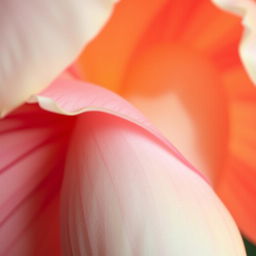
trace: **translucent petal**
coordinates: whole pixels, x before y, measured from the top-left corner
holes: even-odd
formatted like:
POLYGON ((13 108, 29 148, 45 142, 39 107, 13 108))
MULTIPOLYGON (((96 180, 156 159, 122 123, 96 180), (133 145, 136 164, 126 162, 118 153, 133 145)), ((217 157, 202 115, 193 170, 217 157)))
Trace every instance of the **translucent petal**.
POLYGON ((144 256, 168 255, 183 256, 189 255, 210 256, 245 255, 240 235, 232 219, 210 187, 199 175, 192 171, 180 160, 173 155, 165 146, 144 130, 128 122, 109 115, 97 113, 90 113, 80 117, 75 128, 68 156, 62 193, 62 246, 64 255, 127 256, 135 255, 144 256))

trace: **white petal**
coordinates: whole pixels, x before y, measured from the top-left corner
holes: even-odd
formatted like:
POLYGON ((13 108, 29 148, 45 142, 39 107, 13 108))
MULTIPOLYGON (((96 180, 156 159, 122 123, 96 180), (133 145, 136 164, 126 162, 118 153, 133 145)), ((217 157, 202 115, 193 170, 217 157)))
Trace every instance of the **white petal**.
POLYGON ((31 0, 27 1, 11 0, 2 0, 0 4, 0 20, 1 24, 0 31, 1 38, 0 43, 0 50, 1 54, 0 65, 0 113, 3 115, 26 100, 29 96, 40 91, 45 87, 78 56, 80 52, 88 41, 93 38, 104 24, 111 13, 114 2, 114 0, 63 0, 59 1, 49 0, 31 0))

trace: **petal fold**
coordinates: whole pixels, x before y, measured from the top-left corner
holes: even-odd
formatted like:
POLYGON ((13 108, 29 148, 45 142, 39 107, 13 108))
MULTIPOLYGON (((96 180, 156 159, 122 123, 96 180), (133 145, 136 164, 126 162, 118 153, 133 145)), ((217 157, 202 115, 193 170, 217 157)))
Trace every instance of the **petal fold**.
POLYGON ((51 82, 69 65, 74 61, 84 47, 98 32, 104 24, 111 13, 115 0, 66 0, 61 1, 41 0, 30 0, 25 3, 17 0, 3 0, 0 5, 1 36, 0 49, 1 54, 0 67, 0 112, 2 116, 23 102, 30 96, 40 91, 47 86, 51 82))

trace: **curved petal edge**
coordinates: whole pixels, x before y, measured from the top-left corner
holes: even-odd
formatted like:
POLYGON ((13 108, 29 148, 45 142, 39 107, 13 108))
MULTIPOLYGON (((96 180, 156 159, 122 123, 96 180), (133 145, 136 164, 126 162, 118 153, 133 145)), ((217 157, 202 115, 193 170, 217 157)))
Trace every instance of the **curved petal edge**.
POLYGON ((212 0, 213 4, 214 3, 222 9, 238 15, 242 17, 242 23, 245 29, 242 38, 239 49, 240 56, 246 70, 250 78, 255 85, 256 81, 256 19, 255 21, 256 13, 256 2, 252 0, 212 0))
POLYGON ((41 0, 28 0, 25 5, 22 1, 14 0, 1 0, 0 17, 1 26, 0 31, 1 35, 0 50, 1 54, 0 67, 0 116, 4 116, 17 106, 25 102, 29 97, 45 88, 65 69, 75 60, 88 42, 98 33, 109 17, 112 12, 115 0, 65 0, 61 1, 41 0))
POLYGON ((41 108, 48 111, 59 114, 72 116, 88 112, 101 112, 116 116, 126 120, 136 125, 141 127, 153 135, 179 159, 192 170, 199 174, 202 178, 206 180, 206 178, 189 163, 167 139, 161 135, 161 134, 138 110, 125 100, 116 94, 99 86, 83 82, 70 78, 66 78, 60 77, 51 84, 52 85, 39 94, 32 96, 27 103, 38 103, 41 108))
POLYGON ((62 190, 61 211, 61 230, 63 255, 67 256, 72 255, 80 256, 85 255, 126 256, 187 255, 208 256, 225 256, 230 255, 245 256, 242 240, 235 224, 223 205, 210 187, 196 173, 192 172, 178 159, 168 151, 144 130, 118 118, 101 113, 92 113, 79 116, 72 134, 72 141, 69 146, 62 190))

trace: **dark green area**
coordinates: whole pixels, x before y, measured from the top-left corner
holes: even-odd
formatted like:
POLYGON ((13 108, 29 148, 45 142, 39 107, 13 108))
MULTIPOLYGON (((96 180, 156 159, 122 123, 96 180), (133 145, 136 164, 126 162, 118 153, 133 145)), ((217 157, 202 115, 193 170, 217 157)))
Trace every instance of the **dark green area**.
POLYGON ((247 256, 256 256, 256 245, 252 244, 249 240, 244 237, 243 236, 244 243, 246 248, 247 256))

